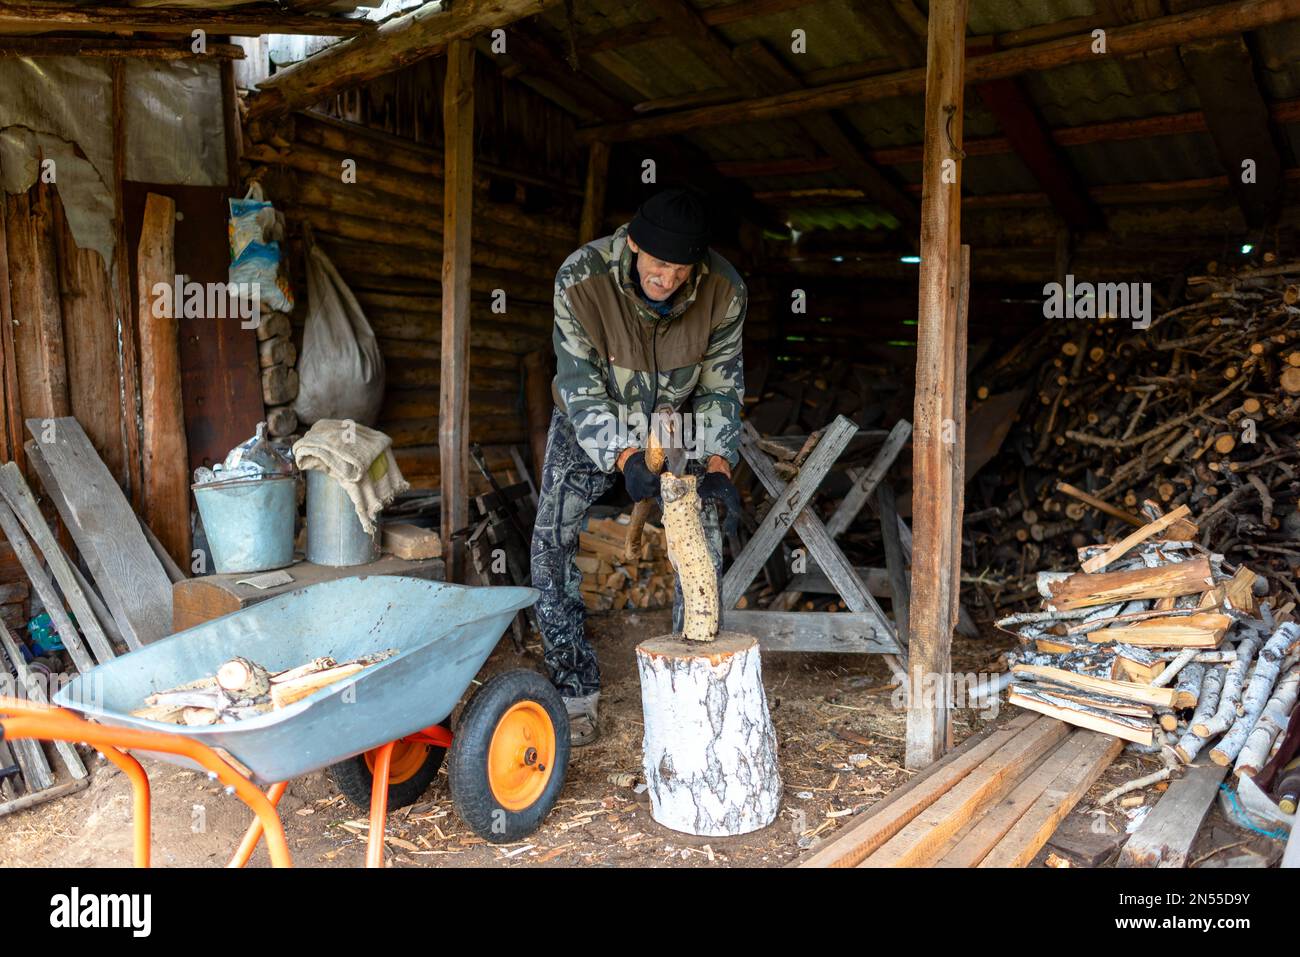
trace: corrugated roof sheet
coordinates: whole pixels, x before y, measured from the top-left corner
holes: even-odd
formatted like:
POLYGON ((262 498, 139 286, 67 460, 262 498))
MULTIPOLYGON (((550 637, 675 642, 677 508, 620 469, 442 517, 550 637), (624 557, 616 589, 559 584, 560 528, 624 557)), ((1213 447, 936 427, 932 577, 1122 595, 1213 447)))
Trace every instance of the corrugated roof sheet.
MULTIPOLYGON (((1018 82, 1048 129, 1197 111, 1199 102, 1175 50, 1126 59, 1107 58, 1019 76, 1018 82)), ((889 58, 893 52, 885 32, 874 27, 880 10, 860 0, 817 0, 793 9, 714 26, 717 35, 732 46, 760 39, 787 67, 799 74, 889 58), (791 30, 805 30, 808 51, 797 55, 790 50, 791 30)), ((1060 149, 1063 157, 1089 186, 1207 178, 1223 174, 1212 138, 1201 132, 1081 145, 1060 149)), ((656 38, 593 55, 597 61, 647 100, 726 88, 723 78, 680 39, 656 38)), ((695 131, 688 136, 715 160, 757 160, 819 155, 794 120, 695 131)), ((1095 0, 970 0, 969 34, 984 36, 1022 31, 1078 18, 1101 18, 1095 0)), ((919 145, 923 137, 923 96, 913 95, 848 107, 838 112, 866 149, 919 145)), ((1265 96, 1273 101, 1300 97, 1300 21, 1264 29, 1249 35, 1265 96)), ((968 157, 963 169, 963 187, 969 195, 1036 192, 1041 187, 1014 153, 968 157)), ((580 38, 657 20, 645 3, 613 0, 575 0, 574 27, 580 38)), ((869 204, 848 202, 839 207, 809 206, 796 214, 806 228, 879 226, 880 212, 869 204)), ((747 186, 760 193, 852 186, 841 173, 834 171, 748 179, 747 186)), ((966 140, 1004 135, 1000 125, 969 88, 963 125, 966 140)), ((1300 123, 1278 127, 1290 162, 1300 155, 1300 123)), ((885 170, 901 183, 919 183, 920 163, 910 162, 885 170)), ((735 0, 687 0, 702 11, 731 5, 735 0)), ((562 6, 544 15, 553 27, 564 28, 562 6)), ((917 0, 918 10, 927 12, 931 3, 917 0)))

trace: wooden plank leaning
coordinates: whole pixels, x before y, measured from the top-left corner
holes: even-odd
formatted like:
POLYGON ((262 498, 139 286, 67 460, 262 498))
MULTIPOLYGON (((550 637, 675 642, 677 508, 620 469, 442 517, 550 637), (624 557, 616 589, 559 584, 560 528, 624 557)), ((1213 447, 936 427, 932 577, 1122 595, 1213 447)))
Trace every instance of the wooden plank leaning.
POLYGON ((79 549, 91 567, 92 574, 130 647, 137 648, 171 633, 171 583, 140 528, 138 518, 74 417, 47 420, 27 419, 27 425, 57 485, 57 491, 46 488, 79 549))
POLYGON ((0 496, 6 501, 44 557, 77 622, 98 663, 104 663, 114 658, 115 653, 85 592, 78 577, 52 532, 46 524, 34 497, 16 464, 11 462, 0 466, 0 496))

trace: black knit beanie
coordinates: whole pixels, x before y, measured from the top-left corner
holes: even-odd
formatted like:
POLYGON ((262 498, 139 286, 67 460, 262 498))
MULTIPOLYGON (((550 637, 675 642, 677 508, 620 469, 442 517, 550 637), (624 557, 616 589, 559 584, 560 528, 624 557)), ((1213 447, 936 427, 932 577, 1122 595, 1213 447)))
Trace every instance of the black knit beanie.
POLYGON ((708 242, 708 225, 704 204, 696 193, 681 187, 661 191, 644 202, 630 223, 629 235, 641 249, 667 263, 682 265, 693 265, 703 259, 707 252, 708 242))

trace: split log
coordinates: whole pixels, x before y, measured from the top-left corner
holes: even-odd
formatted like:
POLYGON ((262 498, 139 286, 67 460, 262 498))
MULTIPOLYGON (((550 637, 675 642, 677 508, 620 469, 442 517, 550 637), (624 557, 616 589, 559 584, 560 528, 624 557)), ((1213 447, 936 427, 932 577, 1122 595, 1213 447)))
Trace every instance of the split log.
POLYGON ((1137 530, 1099 555, 1083 563, 1082 570, 1087 573, 1099 572, 1128 553, 1134 547, 1164 531, 1172 525, 1190 514, 1189 506, 1182 506, 1137 530))
POLYGON ((723 632, 705 647, 672 634, 641 643, 636 650, 644 717, 643 769, 655 822, 672 829, 701 836, 728 836, 752 832, 775 821, 782 797, 776 740, 762 680, 758 639, 737 632, 723 632))
POLYGON ((1078 688, 1082 690, 1132 701, 1155 707, 1172 708, 1175 693, 1173 689, 1154 687, 1128 682, 1108 680, 1077 674, 1057 668, 1018 664, 1011 669, 1018 676, 1036 680, 1041 679, 1078 688))
POLYGON ((1090 642, 1119 642, 1140 647, 1213 649, 1219 645, 1232 623, 1232 619, 1225 615, 1209 612, 1205 612, 1186 616, 1168 616, 1140 621, 1130 625, 1115 626, 1090 632, 1087 637, 1090 642))
POLYGON ((271 694, 273 707, 277 710, 288 706, 328 686, 350 677, 362 671, 365 665, 357 662, 352 662, 297 678, 271 684, 271 694))
POLYGON ((719 604, 717 576, 710 557, 700 517, 700 503, 696 487, 696 476, 667 474, 662 480, 663 520, 669 558, 680 581, 683 599, 683 636, 690 641, 711 641, 718 635, 719 619, 719 604))
POLYGON ((1252 677, 1242 697, 1236 718, 1219 743, 1211 752, 1211 758, 1218 764, 1226 766, 1235 760, 1268 701, 1279 674, 1282 660, 1300 637, 1300 625, 1288 621, 1279 628, 1260 651, 1252 677))
POLYGON ((1065 579, 1047 582, 1049 608, 1067 610, 1125 600, 1172 597, 1203 592, 1214 585, 1208 559, 1201 557, 1190 561, 1134 570, 1093 574, 1081 573, 1069 575, 1065 579))

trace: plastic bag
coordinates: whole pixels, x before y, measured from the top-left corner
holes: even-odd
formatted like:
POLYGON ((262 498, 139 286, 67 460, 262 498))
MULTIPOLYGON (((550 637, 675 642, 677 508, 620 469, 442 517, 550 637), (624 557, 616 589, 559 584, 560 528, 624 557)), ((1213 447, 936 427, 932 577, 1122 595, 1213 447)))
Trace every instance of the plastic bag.
POLYGON ((194 473, 194 484, 203 484, 240 479, 254 479, 295 475, 297 470, 290 454, 273 443, 266 434, 267 424, 263 421, 257 425, 257 434, 230 450, 223 462, 210 469, 201 465, 194 473))
POLYGON ((293 294, 287 278, 281 274, 281 246, 279 240, 283 238, 283 218, 270 203, 264 200, 260 185, 254 182, 245 198, 229 200, 230 219, 228 226, 231 254, 229 281, 233 284, 241 283, 257 288, 261 305, 276 311, 289 312, 293 310, 293 294))
POLYGON ((308 234, 307 256, 308 313, 298 365, 300 386, 293 408, 300 422, 311 424, 321 419, 348 419, 372 427, 378 417, 384 390, 384 365, 380 348, 360 305, 324 252, 311 241, 308 234))

